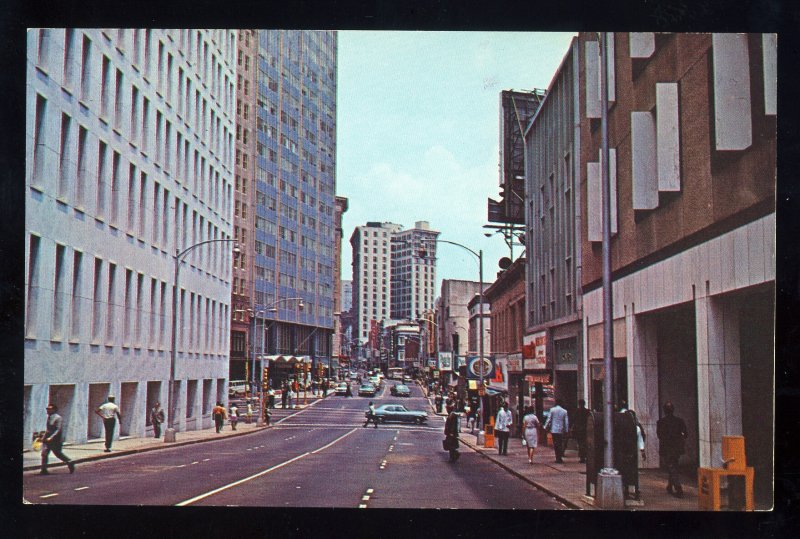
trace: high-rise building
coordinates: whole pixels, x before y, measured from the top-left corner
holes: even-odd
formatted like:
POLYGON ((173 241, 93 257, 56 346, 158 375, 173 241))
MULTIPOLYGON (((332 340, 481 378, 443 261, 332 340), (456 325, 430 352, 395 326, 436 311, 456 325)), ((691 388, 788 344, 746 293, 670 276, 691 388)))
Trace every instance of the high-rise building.
POLYGON ((177 324, 175 351, 175 409, 169 411, 177 431, 210 427, 213 403, 227 396, 231 288, 235 81, 236 33, 216 30, 41 29, 28 31, 26 90, 26 183, 25 352, 23 432, 26 441, 41 424, 48 402, 56 403, 65 421, 66 441, 79 442, 103 436, 103 421, 92 412, 113 393, 123 413, 117 436, 145 436, 150 430, 148 409, 159 400, 167 410, 174 319, 177 324), (180 284, 177 295, 172 295, 179 252, 180 284))
MULTIPOLYGON (((237 103, 237 133, 241 138, 236 157, 238 184, 245 195, 239 208, 242 225, 238 233, 246 235, 246 263, 240 267, 240 291, 249 292, 249 312, 233 313, 242 317, 238 331, 246 337, 233 336, 231 347, 245 339, 247 349, 240 357, 253 359, 253 354, 309 356, 324 360, 331 356, 334 313, 336 246, 335 238, 336 68, 337 37, 334 31, 308 31, 242 30, 237 69, 241 78, 240 99, 237 103), (250 339, 246 334, 256 326, 259 334, 250 339)), ((287 372, 270 373, 273 382, 287 376, 287 372)), ((259 357, 255 367, 260 373, 262 364, 259 357)))
POLYGON ((427 221, 417 221, 413 229, 400 231, 394 234, 392 241, 391 317, 396 320, 410 319, 415 320, 419 319, 425 311, 433 310, 435 298, 436 242, 439 232, 431 230, 427 221))
POLYGON ((371 320, 380 321, 391 319, 391 289, 390 284, 392 272, 391 245, 393 234, 402 230, 402 225, 386 222, 367 222, 366 225, 356 227, 350 239, 352 248, 353 300, 353 309, 355 314, 353 338, 362 340, 369 336, 371 320))
MULTIPOLYGON (((343 303, 343 291, 341 275, 341 244, 343 236, 343 214, 348 210, 348 199, 337 195, 335 199, 336 204, 335 217, 335 242, 334 253, 335 257, 334 268, 334 326, 332 346, 332 357, 339 357, 343 340, 342 332, 343 332, 342 314, 344 310, 343 303)), ((353 293, 349 289, 348 294, 353 293)))

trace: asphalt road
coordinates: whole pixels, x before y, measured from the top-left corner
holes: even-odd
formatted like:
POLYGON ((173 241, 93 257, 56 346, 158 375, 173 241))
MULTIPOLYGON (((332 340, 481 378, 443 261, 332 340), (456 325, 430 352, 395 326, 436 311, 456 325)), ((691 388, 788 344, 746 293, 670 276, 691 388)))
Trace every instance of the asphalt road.
POLYGON ((33 472, 23 475, 24 501, 36 504, 89 504, 354 508, 435 508, 564 509, 562 504, 462 445, 460 460, 452 465, 441 447, 444 418, 433 415, 419 387, 412 384, 412 398, 390 397, 388 381, 374 399, 331 396, 276 422, 274 428, 239 437, 129 455, 80 464, 75 474, 53 474, 41 478, 33 472), (377 405, 393 401, 430 413, 427 425, 388 423, 376 428, 363 428, 364 412, 370 399, 377 405))

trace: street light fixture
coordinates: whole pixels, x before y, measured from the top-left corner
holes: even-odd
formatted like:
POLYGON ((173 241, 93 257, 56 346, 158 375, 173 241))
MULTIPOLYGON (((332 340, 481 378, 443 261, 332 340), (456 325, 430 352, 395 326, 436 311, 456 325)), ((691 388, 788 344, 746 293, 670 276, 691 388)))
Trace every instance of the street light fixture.
MULTIPOLYGON (((484 384, 485 372, 484 367, 484 315, 483 278, 483 250, 477 252, 462 244, 447 240, 436 238, 432 238, 425 241, 431 241, 439 243, 445 243, 459 247, 467 251, 473 255, 478 259, 479 273, 479 330, 480 334, 479 345, 479 360, 480 374, 479 395, 481 396, 480 403, 480 412, 481 422, 485 421, 484 396, 485 389, 484 384)), ((419 251, 418 256, 423 257, 428 254, 424 246, 419 251)))
POLYGON ((174 262, 174 273, 172 307, 172 324, 171 347, 170 375, 168 391, 168 405, 167 428, 165 431, 164 441, 167 443, 176 442, 176 432, 174 427, 175 409, 175 388, 177 341, 177 308, 178 304, 177 299, 179 288, 179 274, 181 265, 188 253, 200 246, 213 243, 221 243, 234 242, 233 253, 238 255, 241 251, 235 238, 223 238, 203 241, 190 246, 181 251, 176 251, 174 262))

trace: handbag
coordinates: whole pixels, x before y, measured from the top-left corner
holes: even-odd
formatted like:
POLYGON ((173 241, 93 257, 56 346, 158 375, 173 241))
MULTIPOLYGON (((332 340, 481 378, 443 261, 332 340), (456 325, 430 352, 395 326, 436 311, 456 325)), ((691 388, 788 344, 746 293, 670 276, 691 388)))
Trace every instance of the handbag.
POLYGON ((523 436, 522 440, 522 444, 523 446, 527 446, 527 442, 525 438, 523 436))
POLYGON ((442 442, 443 449, 446 451, 447 451, 450 449, 449 444, 450 446, 448 437, 447 439, 446 437, 442 442))

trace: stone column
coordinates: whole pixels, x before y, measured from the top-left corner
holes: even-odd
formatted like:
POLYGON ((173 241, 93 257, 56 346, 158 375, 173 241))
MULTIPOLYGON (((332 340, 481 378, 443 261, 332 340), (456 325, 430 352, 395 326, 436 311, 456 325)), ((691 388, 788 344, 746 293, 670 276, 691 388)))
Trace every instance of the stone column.
POLYGON ((742 435, 741 380, 739 334, 739 315, 736 303, 706 295, 695 299, 697 358, 699 465, 703 467, 721 467, 721 447, 723 435, 742 435))
POLYGON ((654 468, 659 466, 658 449, 659 445, 656 433, 656 423, 659 417, 658 365, 657 348, 657 328, 653 320, 647 317, 635 314, 634 305, 625 305, 627 354, 631 379, 629 385, 629 403, 643 427, 645 435, 645 451, 649 460, 640 463, 641 467, 654 468))

